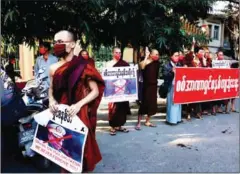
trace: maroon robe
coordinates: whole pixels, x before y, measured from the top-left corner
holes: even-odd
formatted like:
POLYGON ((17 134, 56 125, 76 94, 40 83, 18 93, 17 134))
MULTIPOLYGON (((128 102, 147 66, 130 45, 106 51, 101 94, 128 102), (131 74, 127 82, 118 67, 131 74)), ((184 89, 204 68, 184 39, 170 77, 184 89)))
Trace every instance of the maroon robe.
MULTIPOLYGON (((123 126, 126 122, 128 113, 129 114, 131 114, 130 109, 129 102, 117 102, 113 103, 109 103, 108 105, 109 115, 108 114, 109 121, 109 125, 112 127, 118 127, 123 126)), ((129 64, 121 59, 112 67, 120 67, 129 66, 129 64)))
POLYGON ((86 142, 85 147, 83 158, 83 171, 93 171, 96 165, 102 158, 96 139, 95 134, 97 119, 97 109, 100 103, 103 93, 105 87, 104 82, 101 76, 98 72, 93 66, 89 65, 88 61, 81 58, 75 56, 71 61, 66 63, 57 69, 54 74, 53 79, 53 96, 59 104, 66 104, 70 105, 76 103, 87 96, 90 91, 88 83, 89 80, 93 80, 97 83, 99 91, 99 96, 95 100, 90 103, 83 106, 77 115, 81 120, 89 129, 86 142))
POLYGON ((143 115, 147 114, 149 116, 155 115, 157 111, 157 82, 159 71, 160 64, 158 61, 154 61, 147 65, 143 71, 143 90, 142 92, 143 96, 142 101, 140 105, 139 111, 139 115, 143 115))

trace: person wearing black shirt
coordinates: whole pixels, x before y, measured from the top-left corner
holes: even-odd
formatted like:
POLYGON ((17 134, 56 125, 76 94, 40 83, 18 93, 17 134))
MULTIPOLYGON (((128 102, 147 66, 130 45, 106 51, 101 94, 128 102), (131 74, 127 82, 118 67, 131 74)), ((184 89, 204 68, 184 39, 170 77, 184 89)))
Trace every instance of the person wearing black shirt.
POLYGON ((5 69, 7 74, 12 80, 14 83, 15 85, 15 77, 17 77, 22 78, 20 74, 14 71, 14 65, 16 61, 15 57, 12 55, 9 57, 9 61, 8 65, 6 65, 5 69))

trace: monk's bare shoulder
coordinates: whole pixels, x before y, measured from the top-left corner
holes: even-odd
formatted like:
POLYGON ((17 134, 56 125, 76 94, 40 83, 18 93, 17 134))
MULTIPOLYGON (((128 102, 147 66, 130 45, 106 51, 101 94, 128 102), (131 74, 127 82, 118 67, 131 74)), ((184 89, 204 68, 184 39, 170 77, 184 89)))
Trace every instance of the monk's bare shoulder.
POLYGON ((58 62, 56 63, 51 65, 49 69, 51 77, 52 75, 53 77, 53 75, 58 68, 63 64, 62 62, 58 62))

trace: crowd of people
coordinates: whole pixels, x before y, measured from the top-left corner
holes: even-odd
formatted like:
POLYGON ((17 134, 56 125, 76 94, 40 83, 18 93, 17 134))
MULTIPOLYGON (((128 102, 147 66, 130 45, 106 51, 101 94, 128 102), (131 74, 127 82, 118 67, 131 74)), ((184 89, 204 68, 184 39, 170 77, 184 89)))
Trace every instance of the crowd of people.
MULTIPOLYGON (((214 116, 218 113, 229 114, 229 112, 237 112, 235 108, 235 99, 224 100, 204 102, 200 103, 195 103, 182 105, 173 104, 172 100, 173 96, 173 87, 170 88, 167 98, 167 123, 174 125, 181 121, 181 116, 184 112, 189 121, 193 116, 199 119, 203 119, 203 115, 214 115, 214 116), (229 103, 230 105, 230 110, 229 107, 229 103)), ((182 52, 176 52, 172 54, 171 60, 168 64, 164 66, 163 71, 164 77, 164 81, 170 84, 173 80, 175 71, 174 68, 176 66, 185 67, 208 68, 212 68, 213 54, 206 48, 196 47, 195 48, 193 44, 192 50, 183 55, 182 52)), ((224 60, 224 54, 220 49, 216 54, 216 60, 224 60)), ((232 64, 231 68, 238 68, 238 63, 234 63, 236 64, 232 64)))
MULTIPOLYGON (((78 56, 74 55, 74 49, 76 45, 76 39, 73 33, 64 30, 55 34, 53 51, 55 56, 50 54, 50 45, 47 43, 41 43, 39 51, 41 56, 37 58, 35 66, 35 75, 40 68, 45 67, 46 72, 49 76, 49 107, 52 112, 56 112, 58 109, 57 104, 65 104, 69 105, 69 114, 73 116, 77 115, 89 129, 84 152, 83 171, 93 171, 96 165, 102 158, 96 139, 95 134, 97 122, 97 110, 102 98, 105 87, 104 81, 95 67, 95 63, 86 50, 82 50, 78 56)), ((195 49, 193 48, 187 52, 181 52, 180 50, 172 51, 169 56, 169 62, 161 68, 163 73, 164 83, 164 91, 167 102, 167 113, 166 121, 168 124, 175 125, 182 122, 182 114, 185 113, 188 121, 193 117, 202 119, 203 115, 215 115, 218 113, 228 113, 228 103, 231 103, 230 111, 235 112, 234 103, 234 99, 228 100, 197 103, 182 105, 173 103, 174 83, 175 67, 198 67, 211 68, 211 61, 213 58, 208 49, 199 48, 195 49), (223 104, 226 110, 221 110, 223 104)), ((141 130, 141 121, 143 116, 146 115, 145 121, 144 125, 148 127, 157 127, 151 121, 151 117, 157 113, 158 75, 159 77, 160 65, 159 61, 160 55, 157 49, 146 49, 140 56, 138 78, 139 98, 138 102, 139 106, 138 117, 138 121, 135 128, 137 130, 141 130)), ((108 114, 110 130, 110 135, 114 136, 118 132, 129 133, 128 129, 124 128, 127 119, 127 115, 131 114, 129 101, 123 102, 108 103, 108 114)), ((122 60, 121 49, 114 46, 112 53, 112 60, 106 63, 106 67, 119 67, 130 66, 126 61, 122 60)), ((223 60, 223 51, 217 51, 217 60, 223 60)), ((62 172, 68 172, 63 169, 62 172)))

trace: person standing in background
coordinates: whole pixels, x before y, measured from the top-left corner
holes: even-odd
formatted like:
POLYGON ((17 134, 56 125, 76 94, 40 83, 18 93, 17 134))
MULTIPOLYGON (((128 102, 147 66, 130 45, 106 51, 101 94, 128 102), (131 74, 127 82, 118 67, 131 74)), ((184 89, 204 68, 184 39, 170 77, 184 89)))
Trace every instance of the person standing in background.
POLYGON ((80 55, 86 60, 88 60, 89 64, 93 66, 94 67, 95 67, 95 63, 94 59, 90 58, 88 51, 83 49, 83 50, 80 51, 79 55, 80 55))
MULTIPOLYGON (((40 52, 41 56, 37 57, 36 62, 34 68, 34 76, 36 77, 40 69, 43 69, 44 71, 44 76, 48 76, 49 78, 49 69, 51 65, 57 62, 58 62, 58 58, 50 54, 51 47, 49 42, 41 42, 39 48, 39 54, 40 52)), ((48 81, 48 85, 50 85, 50 80, 48 77, 47 83, 48 81)))
MULTIPOLYGON (((110 129, 110 135, 115 136, 117 131, 118 132, 128 133, 130 131, 127 129, 122 127, 126 122, 127 118, 127 115, 131 114, 130 109, 129 102, 127 101, 123 101, 125 102, 119 102, 109 103, 108 106, 108 114, 110 129)), ((111 61, 107 62, 106 67, 120 67, 129 66, 129 65, 126 61, 122 60, 121 55, 121 49, 117 47, 114 47, 113 50, 112 54, 113 58, 111 61)))
POLYGON ((182 122, 182 118, 181 120, 182 114, 182 105, 173 103, 174 87, 174 81, 176 70, 175 68, 178 66, 182 66, 179 63, 179 52, 176 51, 172 53, 171 60, 163 67, 163 71, 164 83, 166 83, 167 84, 169 88, 167 96, 167 115, 166 120, 167 124, 173 125, 177 125, 177 124, 182 122))
MULTIPOLYGON (((215 104, 215 106, 214 106, 217 113, 229 114, 228 110, 228 106, 229 100, 219 100, 214 102, 215 104), (225 110, 222 109, 222 106, 225 107, 225 110)), ((216 60, 224 60, 224 55, 222 51, 221 50, 216 53, 217 57, 216 60)))
POLYGON ((16 84, 15 80, 15 76, 16 77, 22 78, 20 74, 16 72, 15 73, 14 66, 16 62, 16 59, 13 53, 11 53, 9 57, 9 61, 7 65, 5 66, 5 70, 8 76, 10 77, 14 84, 16 84))
POLYGON ((147 115, 146 120, 144 125, 150 127, 155 127, 157 126, 150 122, 150 120, 151 116, 155 115, 157 111, 157 86, 158 80, 157 82, 158 77, 160 64, 159 61, 159 52, 155 49, 151 49, 151 54, 146 46, 145 54, 145 58, 144 60, 140 62, 140 67, 142 70, 143 80, 142 99, 138 113, 138 120, 137 124, 135 128, 136 130, 140 130, 141 128, 141 123, 142 115, 147 115))

